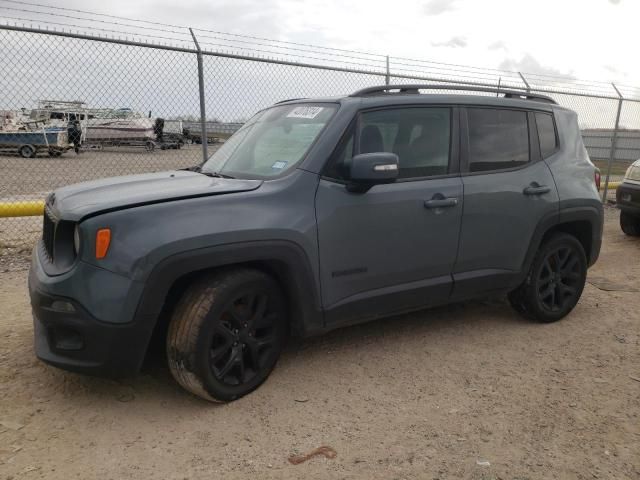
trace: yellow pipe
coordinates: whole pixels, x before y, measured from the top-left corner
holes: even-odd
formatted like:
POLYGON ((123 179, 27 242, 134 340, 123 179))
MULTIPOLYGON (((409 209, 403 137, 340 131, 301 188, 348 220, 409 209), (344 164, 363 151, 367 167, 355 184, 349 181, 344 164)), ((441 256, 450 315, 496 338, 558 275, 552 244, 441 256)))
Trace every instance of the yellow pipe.
POLYGON ((0 202, 0 217, 14 217, 35 216, 39 216, 43 215, 44 209, 44 201, 23 201, 21 202, 0 202))
MULTIPOLYGON (((609 182, 608 185, 608 189, 610 190, 614 190, 623 182, 617 181, 619 182, 609 182)), ((601 190, 605 189, 604 188, 604 185, 605 184, 601 185, 601 190)))
MULTIPOLYGON (((24 201, 20 202, 0 202, 0 218, 9 217, 42 216, 44 211, 44 201, 24 201)), ((615 190, 622 182, 609 182, 609 190, 615 190)), ((601 189, 605 187, 602 185, 601 189)))

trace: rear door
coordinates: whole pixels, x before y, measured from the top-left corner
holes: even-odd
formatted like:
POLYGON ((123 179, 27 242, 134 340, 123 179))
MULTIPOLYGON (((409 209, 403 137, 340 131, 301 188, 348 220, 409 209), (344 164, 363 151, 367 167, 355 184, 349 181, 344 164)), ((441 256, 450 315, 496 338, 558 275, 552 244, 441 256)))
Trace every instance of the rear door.
POLYGON ((538 224, 558 213, 558 196, 552 175, 546 163, 542 161, 534 114, 525 110, 485 107, 468 107, 462 113, 461 169, 464 188, 464 208, 458 256, 454 269, 454 297, 468 297, 483 291, 502 290, 511 286, 518 281, 531 240, 538 224))

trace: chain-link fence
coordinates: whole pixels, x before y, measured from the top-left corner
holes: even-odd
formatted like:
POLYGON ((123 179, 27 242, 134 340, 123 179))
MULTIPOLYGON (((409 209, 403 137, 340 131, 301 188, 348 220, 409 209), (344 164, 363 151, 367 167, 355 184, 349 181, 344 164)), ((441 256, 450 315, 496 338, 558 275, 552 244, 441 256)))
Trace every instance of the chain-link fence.
MULTIPOLYGON (((0 25, 0 72, 0 171, 0 248, 31 244, 41 228, 38 214, 42 208, 42 200, 49 191, 67 184, 110 176, 183 168, 199 164, 250 117, 255 111, 288 98, 344 95, 367 86, 402 83, 459 84, 528 90, 551 95, 557 102, 578 112, 587 149, 604 174, 610 172, 612 180, 619 180, 630 163, 640 157, 640 102, 637 90, 602 83, 451 65, 234 35, 142 22, 141 30, 120 32, 131 38, 118 38, 113 30, 83 25, 75 31, 47 30, 30 26, 0 25)), ((120 22, 100 20, 106 24, 125 25, 120 22)))

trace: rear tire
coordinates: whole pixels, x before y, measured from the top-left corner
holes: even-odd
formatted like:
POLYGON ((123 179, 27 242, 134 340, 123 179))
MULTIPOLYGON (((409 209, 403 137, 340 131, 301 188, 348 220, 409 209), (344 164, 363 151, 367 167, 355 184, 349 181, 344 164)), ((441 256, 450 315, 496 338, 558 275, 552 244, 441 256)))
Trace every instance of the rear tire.
POLYGON ((632 215, 627 212, 621 211, 620 216, 620 225, 622 230, 626 235, 635 237, 640 236, 640 217, 632 215))
POLYGON ((264 382, 274 367, 285 343, 287 332, 286 305, 281 289, 275 280, 261 271, 244 268, 222 270, 199 280, 191 286, 180 300, 170 323, 167 338, 167 352, 169 367, 173 376, 182 387, 194 394, 209 401, 228 402, 248 394, 264 382))
POLYGON ((34 158, 36 155, 36 150, 33 146, 29 145, 25 145, 21 146, 18 152, 21 157, 24 158, 34 158))
POLYGON ((542 244, 533 261, 526 279, 522 285, 508 295, 509 301, 516 311, 527 318, 546 323, 557 321, 566 316, 575 306, 580 298, 586 281, 587 267, 587 259, 581 243, 573 236, 566 234, 556 234, 542 244))

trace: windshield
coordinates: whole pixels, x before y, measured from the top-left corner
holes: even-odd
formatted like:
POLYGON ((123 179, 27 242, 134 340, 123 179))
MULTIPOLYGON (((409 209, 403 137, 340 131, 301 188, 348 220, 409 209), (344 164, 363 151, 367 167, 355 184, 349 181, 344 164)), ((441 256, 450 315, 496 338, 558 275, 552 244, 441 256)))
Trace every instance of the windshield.
POLYGON ((260 112, 247 122, 216 151, 202 167, 203 173, 217 173, 238 178, 263 179, 279 176, 295 167, 303 158, 311 145, 337 109, 336 104, 293 104, 273 107, 260 112))

